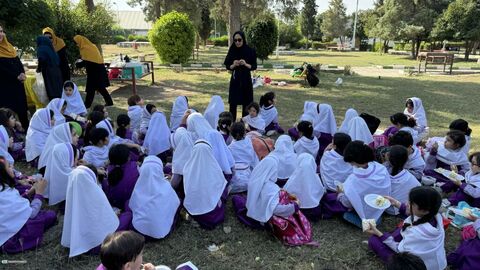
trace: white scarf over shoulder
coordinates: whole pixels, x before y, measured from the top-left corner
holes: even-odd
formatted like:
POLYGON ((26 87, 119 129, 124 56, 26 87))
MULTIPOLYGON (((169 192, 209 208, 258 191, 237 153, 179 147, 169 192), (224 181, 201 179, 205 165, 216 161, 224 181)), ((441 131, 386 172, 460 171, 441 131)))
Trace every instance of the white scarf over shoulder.
MULTIPOLYGON (((408 196, 411 189, 421 185, 419 181, 408 171, 405 169, 394 176, 390 175, 391 183, 391 196, 402 203, 408 203, 408 196)), ((398 214, 398 209, 393 207, 388 209, 387 208, 387 212, 395 214, 398 214)))
POLYGON ((301 138, 296 141, 294 145, 294 149, 296 154, 299 155, 303 153, 307 153, 311 154, 315 159, 318 154, 319 148, 320 147, 318 139, 315 137, 312 138, 314 139, 310 139, 304 136, 301 137, 301 138))
POLYGON ((250 137, 246 137, 242 140, 238 140, 240 141, 234 140, 228 147, 229 149, 236 164, 237 163, 242 163, 247 164, 252 168, 253 168, 257 165, 259 161, 258 157, 255 152, 253 147, 252 142, 250 137))
POLYGON ((44 147, 48 136, 52 128, 50 113, 49 109, 43 108, 37 110, 31 119, 30 124, 28 128, 25 141, 26 143, 25 147, 26 157, 27 162, 29 162, 41 155, 42 151, 44 147))
POLYGON ((297 167, 285 185, 284 188, 288 193, 293 194, 299 199, 300 207, 304 209, 310 209, 318 206, 325 192, 325 189, 319 177, 316 173, 316 166, 315 159, 310 155, 306 153, 298 155, 297 162, 297 167))
POLYGON ((348 133, 349 129, 349 123, 352 118, 360 116, 356 110, 352 108, 351 108, 347 110, 345 114, 345 117, 338 131, 340 132, 347 133, 348 133))
POLYGON ((242 121, 252 127, 256 129, 257 129, 258 132, 262 133, 265 131, 266 125, 266 124, 263 118, 259 115, 255 116, 257 117, 252 117, 249 115, 245 115, 247 116, 242 117, 242 121))
POLYGON ((184 127, 180 127, 175 130, 175 132, 171 138, 172 144, 174 150, 172 160, 172 172, 175 174, 183 175, 184 167, 189 159, 192 152, 193 146, 194 144, 190 134, 184 127))
POLYGON ((15 188, 11 188, 7 186, 2 189, 0 185, 0 246, 2 245, 19 231, 25 224, 28 220, 31 214, 32 210, 29 203, 28 199, 23 198, 15 188))
POLYGON ((449 165, 459 165, 467 167, 462 169, 468 169, 470 168, 470 164, 467 156, 461 149, 457 150, 446 149, 443 143, 442 144, 438 144, 438 148, 436 158, 441 161, 449 165))
POLYGON ((304 104, 303 114, 301 115, 300 120, 301 121, 308 121, 312 123, 312 124, 316 124, 318 120, 317 105, 317 103, 312 101, 305 101, 304 104))
POLYGON ((264 121, 266 126, 270 125, 273 121, 277 119, 278 115, 278 112, 275 106, 273 104, 267 107, 262 107, 261 106, 259 115, 264 121))
POLYGON ((405 108, 404 113, 408 116, 414 117, 415 121, 416 119, 417 126, 424 128, 428 126, 427 124, 427 120, 425 110, 421 99, 417 97, 410 97, 412 98, 408 98, 413 101, 414 106, 413 111, 412 113, 409 113, 407 108, 405 108))
POLYGON ((349 124, 349 128, 348 135, 351 137, 352 141, 358 140, 362 141, 366 144, 368 145, 374 141, 373 137, 364 119, 360 117, 355 117, 350 120, 349 124))
POLYGON ((274 156, 268 155, 258 164, 252 172, 248 186, 246 206, 247 210, 247 216, 263 223, 267 222, 273 215, 274 210, 279 203, 279 195, 280 189, 276 183, 277 177, 278 160, 274 156))
POLYGON ((137 131, 140 129, 141 120, 142 118, 143 110, 142 106, 138 105, 133 105, 135 106, 129 106, 128 109, 128 115, 130 119, 130 125, 132 130, 137 131))
POLYGON ((319 104, 318 107, 318 122, 314 124, 314 130, 318 132, 334 135, 337 131, 337 126, 336 122, 331 105, 327 104, 319 104))
POLYGON ((391 191, 390 176, 386 168, 382 165, 376 162, 369 162, 366 169, 354 167, 352 174, 348 177, 343 186, 344 188, 344 193, 361 219, 372 219, 377 220, 385 210, 376 209, 369 206, 364 202, 364 198, 367 194, 390 195, 391 191))
POLYGON ((152 116, 152 118, 150 121, 150 125, 145 137, 143 145, 148 151, 148 155, 157 155, 166 151, 170 149, 170 137, 171 133, 167 123, 165 115, 161 112, 156 111, 152 116))
POLYGON ((215 130, 210 130, 207 134, 205 139, 208 141, 212 148, 214 156, 223 172, 226 174, 232 174, 231 168, 234 167, 235 161, 228 146, 227 146, 223 137, 219 132, 215 130))
POLYGON ((74 87, 73 92, 71 96, 67 96, 63 90, 62 92, 62 96, 61 98, 65 100, 67 102, 67 106, 65 112, 63 112, 67 115, 69 115, 72 113, 79 115, 82 114, 86 114, 87 110, 85 106, 82 98, 78 90, 78 88, 76 84, 72 82, 74 87))
POLYGON ((2 156, 6 159, 7 159, 10 164, 13 165, 15 161, 11 155, 8 150, 9 146, 10 139, 7 131, 3 125, 0 125, 0 156, 2 156))
POLYGON ((163 169, 163 162, 157 157, 151 155, 145 158, 140 170, 140 174, 132 194, 129 205, 132 210, 133 216, 132 223, 136 230, 143 234, 157 239, 165 237, 171 230, 180 201, 177 195, 171 185, 164 176, 163 169))
POLYGON ((180 126, 182 117, 188 109, 188 101, 186 97, 184 96, 178 96, 175 101, 172 107, 172 110, 170 118, 170 125, 171 131, 174 131, 180 126))
POLYGON ((57 143, 53 148, 52 153, 46 166, 45 174, 45 178, 48 182, 45 197, 49 198, 49 205, 54 205, 65 200, 68 183, 68 179, 69 175, 74 168, 74 154, 72 146, 70 143, 57 143))
POLYGON ((278 162, 278 179, 288 179, 293 173, 296 167, 296 155, 294 151, 292 139, 287 135, 281 135, 275 143, 275 149, 268 155, 275 156, 278 162))
POLYGON ((143 107, 143 108, 141 120, 140 125, 140 130, 141 132, 145 132, 149 127, 149 124, 152 116, 150 112, 149 113, 146 106, 143 107))
POLYGON ((55 126, 47 138, 45 146, 39 159, 38 165, 38 169, 39 169, 47 165, 47 163, 51 156, 54 146, 59 143, 72 143, 72 138, 69 123, 65 123, 55 126))
POLYGON ((213 95, 215 96, 212 96, 211 100, 204 113, 205 118, 209 123, 213 129, 217 129, 218 121, 220 113, 221 113, 226 110, 223 101, 221 97, 217 95, 213 95))
POLYGON ((73 257, 81 254, 101 244, 107 235, 116 231, 119 225, 119 219, 109 203, 108 199, 97 182, 94 172, 87 167, 83 166, 79 166, 70 173, 69 177, 67 191, 63 229, 61 241, 62 246, 70 248, 69 257, 73 257))
POLYGON ((191 215, 200 215, 208 213, 216 208, 225 189, 227 182, 219 165, 214 157, 212 148, 206 140, 198 140, 195 144, 191 155, 184 167, 184 172, 183 176, 185 197, 183 205, 191 215))
POLYGON ((66 101, 62 98, 54 98, 48 103, 47 108, 48 109, 52 110, 54 112, 55 126, 62 124, 66 122, 65 118, 61 112, 61 110, 65 102, 66 101))
POLYGON ((336 191, 336 187, 335 182, 344 183, 353 171, 353 167, 348 163, 344 161, 343 156, 338 153, 334 150, 325 151, 320 162, 320 167, 321 179, 328 189, 332 191, 336 191))
POLYGON ((207 133, 212 130, 214 130, 209 123, 204 117, 202 114, 198 113, 193 113, 188 116, 187 121, 187 130, 192 133, 193 133, 193 136, 192 136, 194 140, 202 139, 206 139, 207 133))

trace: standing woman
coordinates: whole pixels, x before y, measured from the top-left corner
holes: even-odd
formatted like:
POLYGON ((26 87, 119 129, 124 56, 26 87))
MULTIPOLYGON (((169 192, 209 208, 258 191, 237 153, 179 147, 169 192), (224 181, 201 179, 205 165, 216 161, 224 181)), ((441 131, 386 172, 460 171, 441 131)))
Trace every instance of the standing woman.
POLYGON ((5 107, 14 111, 18 116, 24 129, 27 129, 29 123, 27 113, 28 109, 25 91, 23 83, 26 78, 25 72, 22 64, 20 60, 17 56, 16 50, 14 48, 8 41, 2 25, 0 25, 0 91, 4 96, 8 91, 8 98, 4 98, 0 99, 0 107, 5 107))
POLYGON ((37 53, 38 63, 37 72, 41 72, 43 77, 48 98, 51 100, 55 98, 60 98, 62 94, 63 89, 63 85, 62 76, 59 65, 60 65, 60 60, 58 56, 53 47, 52 43, 48 37, 44 36, 37 36, 37 53))
POLYGON ((229 89, 229 97, 230 111, 232 114, 234 120, 236 120, 237 106, 242 104, 242 116, 246 116, 246 106, 252 102, 253 102, 253 88, 251 76, 251 71, 257 69, 256 54, 255 50, 251 48, 247 45, 244 32, 238 31, 234 33, 233 38, 234 43, 230 47, 227 55, 225 59, 224 64, 228 70, 232 72, 229 89))
POLYGON ((60 62, 59 66, 61 71, 62 77, 62 83, 71 79, 70 70, 69 63, 68 65, 67 50, 66 45, 63 39, 60 38, 55 35, 55 33, 52 28, 48 27, 45 27, 42 32, 44 36, 48 37, 51 41, 55 51, 58 55, 60 62))
POLYGON ((113 101, 106 88, 110 85, 106 69, 104 65, 104 60, 96 46, 89 40, 85 37, 80 35, 75 35, 74 40, 79 48, 82 62, 76 64, 77 68, 85 67, 87 72, 86 95, 85 104, 86 108, 90 108, 94 99, 95 91, 98 91, 103 97, 105 101, 105 105, 109 106, 113 105, 113 101))

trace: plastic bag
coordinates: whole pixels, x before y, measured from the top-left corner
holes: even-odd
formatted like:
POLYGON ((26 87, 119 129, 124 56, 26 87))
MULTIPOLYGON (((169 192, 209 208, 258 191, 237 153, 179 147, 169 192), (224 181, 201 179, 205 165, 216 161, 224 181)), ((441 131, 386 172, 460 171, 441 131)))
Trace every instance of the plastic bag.
POLYGON ((46 104, 50 103, 49 102, 49 100, 47 94, 43 76, 41 72, 35 74, 36 81, 34 85, 33 84, 33 89, 34 91, 41 103, 46 104))

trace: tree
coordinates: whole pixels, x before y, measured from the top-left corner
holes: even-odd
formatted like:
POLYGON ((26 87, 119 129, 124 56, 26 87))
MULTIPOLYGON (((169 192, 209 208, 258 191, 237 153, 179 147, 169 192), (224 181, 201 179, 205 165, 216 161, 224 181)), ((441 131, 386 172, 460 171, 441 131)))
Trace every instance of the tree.
POLYGON ((278 32, 277 25, 275 18, 271 14, 267 14, 260 17, 253 21, 248 26, 246 30, 247 39, 250 45, 256 50, 257 58, 261 59, 262 61, 268 59, 268 56, 275 50, 278 36, 278 32))
POLYGON ((204 43, 204 47, 206 44, 206 42, 210 34, 212 27, 212 21, 210 17, 210 9, 207 3, 203 1, 202 5, 201 14, 201 23, 198 32, 204 43))
POLYGON ((452 39, 460 41, 465 41, 466 50, 465 53, 465 60, 468 60, 471 51, 476 41, 480 40, 480 9, 476 0, 454 0, 438 19, 432 32, 432 35, 438 39, 452 39))
POLYGON ((279 33, 279 43, 282 45, 290 44, 293 47, 297 47, 298 43, 302 38, 301 34, 298 30, 296 25, 294 24, 287 24, 283 22, 280 22, 279 33))
POLYGON ((317 9, 316 11, 317 6, 315 2, 315 0, 304 0, 304 6, 301 13, 301 21, 300 19, 301 32, 303 36, 307 38, 307 40, 312 38, 315 30, 315 24, 316 22, 315 17, 317 13, 317 9))
POLYGON ((315 23, 314 32, 312 38, 312 40, 317 41, 322 41, 323 37, 323 34, 321 30, 321 25, 323 21, 323 13, 318 13, 315 19, 315 23))
POLYGON ((345 41, 345 37, 348 32, 347 24, 348 20, 346 13, 346 8, 341 0, 331 0, 329 6, 328 10, 324 12, 322 25, 321 26, 321 30, 324 36, 324 39, 331 40, 335 38, 339 38, 342 45, 343 45, 345 41))

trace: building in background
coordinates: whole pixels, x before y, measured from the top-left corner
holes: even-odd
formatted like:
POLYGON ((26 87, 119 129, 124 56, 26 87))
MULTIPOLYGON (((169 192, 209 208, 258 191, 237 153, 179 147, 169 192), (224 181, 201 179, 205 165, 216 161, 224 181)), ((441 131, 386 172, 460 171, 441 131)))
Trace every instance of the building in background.
POLYGON ((115 11, 116 20, 118 24, 121 28, 134 35, 141 36, 146 36, 153 25, 152 22, 147 22, 144 13, 141 11, 115 11))

